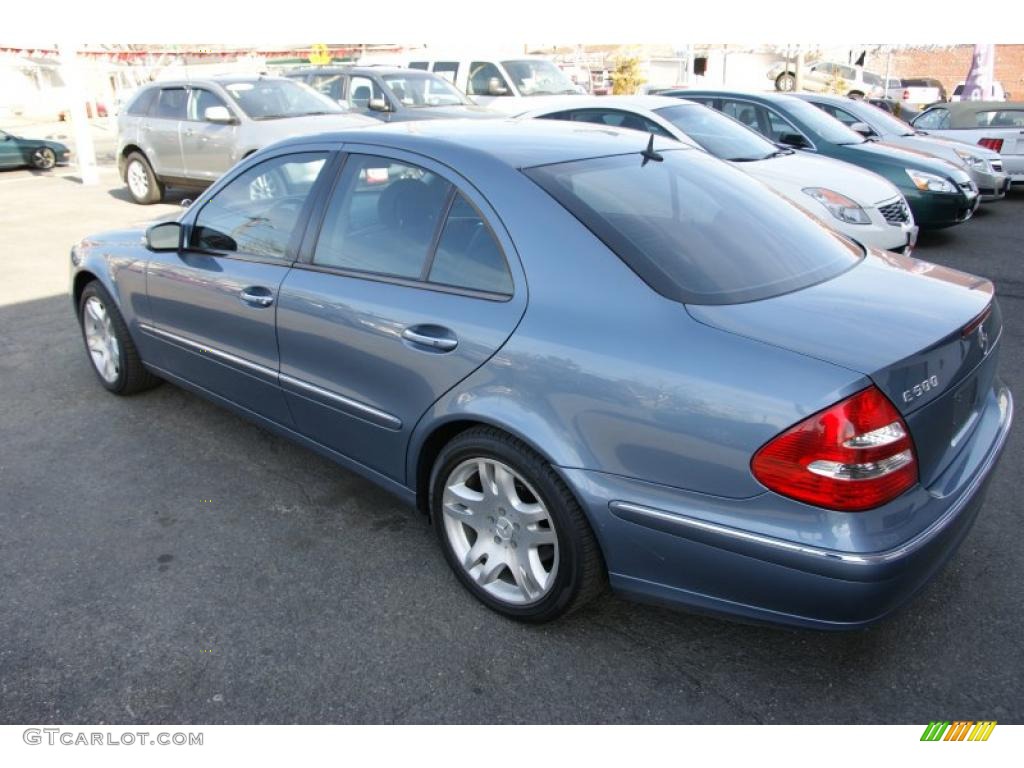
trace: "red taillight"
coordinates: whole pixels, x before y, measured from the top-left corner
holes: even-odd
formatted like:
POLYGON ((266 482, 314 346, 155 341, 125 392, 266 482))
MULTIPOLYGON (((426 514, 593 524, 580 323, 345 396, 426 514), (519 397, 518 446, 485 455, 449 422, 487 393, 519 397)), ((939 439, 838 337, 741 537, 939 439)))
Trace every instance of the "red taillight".
POLYGON ((905 89, 907 90, 904 90, 902 96, 902 100, 907 101, 910 99, 910 93, 909 89, 905 89))
POLYGON ((917 483, 918 473, 915 452, 906 424, 892 403, 876 388, 872 386, 800 422, 767 443, 754 455, 751 465, 754 476, 772 491, 816 506, 843 511, 859 511, 885 504, 917 483))
POLYGON ((998 152, 1002 151, 1003 139, 997 138, 983 138, 978 141, 978 145, 982 146, 991 150, 998 152))

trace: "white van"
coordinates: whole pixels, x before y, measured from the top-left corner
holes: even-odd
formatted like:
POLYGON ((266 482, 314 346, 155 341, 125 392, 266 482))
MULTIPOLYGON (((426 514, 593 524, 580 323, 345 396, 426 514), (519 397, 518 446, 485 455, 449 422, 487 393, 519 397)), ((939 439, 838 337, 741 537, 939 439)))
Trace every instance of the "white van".
MULTIPOLYGON (((539 107, 545 97, 563 98, 569 94, 585 94, 584 90, 573 83, 569 76, 550 60, 541 56, 511 55, 505 57, 454 55, 445 55, 441 52, 425 49, 406 53, 398 57, 388 57, 388 62, 411 68, 432 72, 448 80, 479 104, 506 114, 520 114, 535 105, 539 107), (529 106, 523 106, 523 99, 529 99, 529 106)), ((364 65, 383 63, 383 60, 366 58, 359 62, 364 65)))

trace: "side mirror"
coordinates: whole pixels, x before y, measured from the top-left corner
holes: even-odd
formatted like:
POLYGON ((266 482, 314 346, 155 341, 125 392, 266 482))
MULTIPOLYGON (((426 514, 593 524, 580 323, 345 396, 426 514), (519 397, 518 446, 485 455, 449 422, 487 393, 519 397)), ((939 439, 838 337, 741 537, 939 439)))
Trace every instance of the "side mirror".
POLYGON ((145 237, 147 247, 154 251, 180 251, 182 231, 180 222, 164 222, 151 226, 147 231, 145 237))
POLYGON ((385 99, 381 98, 371 98, 367 103, 367 108, 372 111, 382 112, 386 112, 390 111, 389 106, 385 99))
POLYGON ((874 136, 876 134, 869 125, 863 122, 858 122, 853 123, 849 126, 852 130, 863 136, 868 137, 874 136))
POLYGON ((494 96, 500 96, 508 94, 508 88, 504 86, 498 77, 491 77, 488 82, 488 94, 494 96))
POLYGON ((810 146, 806 139, 799 133, 785 133, 780 135, 778 141, 782 144, 797 149, 806 149, 810 146))
POLYGON ((212 106, 205 109, 204 114, 204 120, 208 122, 227 124, 236 122, 234 118, 226 106, 212 106))

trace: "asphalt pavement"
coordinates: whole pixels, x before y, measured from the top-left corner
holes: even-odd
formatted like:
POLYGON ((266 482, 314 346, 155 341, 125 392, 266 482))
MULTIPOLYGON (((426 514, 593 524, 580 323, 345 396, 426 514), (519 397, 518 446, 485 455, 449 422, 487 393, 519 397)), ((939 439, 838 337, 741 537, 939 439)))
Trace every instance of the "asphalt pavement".
MULTIPOLYGON (((610 594, 576 615, 543 627, 521 626, 489 612, 463 591, 449 571, 426 521, 366 481, 171 384, 132 398, 112 397, 95 381, 66 292, 68 249, 79 236, 168 214, 174 206, 139 207, 131 203, 109 167, 97 187, 82 187, 68 168, 49 175, 23 171, 0 172, 0 691, 0 723, 348 723, 447 722, 474 723, 926 723, 932 720, 1024 721, 1024 559, 1021 548, 1022 511, 1016 483, 1024 470, 1024 427, 1013 432, 976 526, 950 565, 906 609, 866 631, 836 634, 753 626, 630 603, 610 594)), ((1019 404, 1024 403, 1024 189, 954 229, 922 236, 917 256, 995 279, 1004 315, 1001 369, 1019 404)))

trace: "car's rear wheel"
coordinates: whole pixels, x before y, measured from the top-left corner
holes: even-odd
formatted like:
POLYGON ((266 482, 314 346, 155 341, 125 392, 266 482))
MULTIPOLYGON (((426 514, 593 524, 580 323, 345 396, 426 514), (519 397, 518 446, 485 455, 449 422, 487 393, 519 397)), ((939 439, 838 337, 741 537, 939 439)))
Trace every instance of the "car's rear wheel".
POLYGON ((36 169, 43 170, 49 170, 55 167, 56 163, 56 156, 53 150, 48 147, 39 147, 32 152, 31 159, 31 163, 36 169))
POLYGON ((431 477, 431 513, 447 561, 463 585, 486 606, 511 618, 531 622, 548 621, 584 605, 603 590, 607 575, 596 539, 578 502, 548 463, 520 441, 494 428, 476 427, 460 434, 438 455, 431 477))
POLYGON ((133 152, 126 158, 125 173, 125 181, 131 196, 136 203, 145 205, 157 203, 163 199, 164 191, 164 186, 157 178, 146 158, 139 153, 133 152))
POLYGON ((795 90, 796 86, 796 80, 794 75, 788 72, 784 72, 777 77, 775 81, 775 86, 778 91, 785 92, 790 92, 795 90))
POLYGON ((79 317, 84 342, 94 370, 105 388, 114 393, 124 395, 132 394, 155 386, 161 381, 145 368, 119 311, 106 289, 97 281, 92 281, 84 288, 79 303, 79 317))

